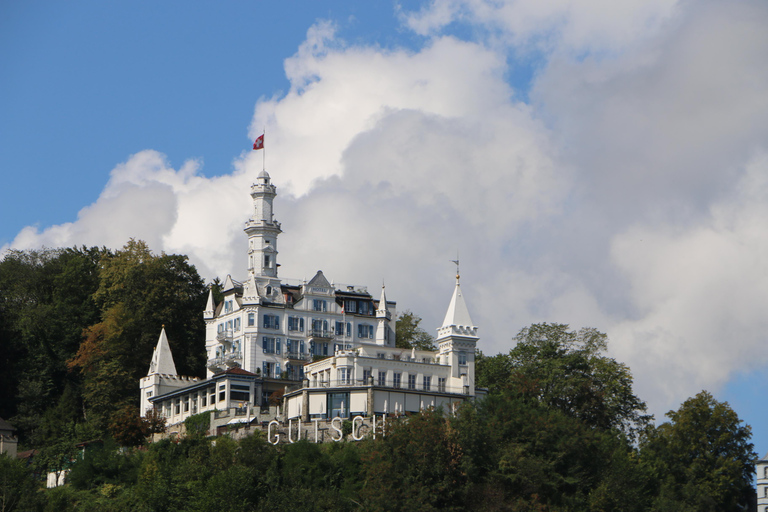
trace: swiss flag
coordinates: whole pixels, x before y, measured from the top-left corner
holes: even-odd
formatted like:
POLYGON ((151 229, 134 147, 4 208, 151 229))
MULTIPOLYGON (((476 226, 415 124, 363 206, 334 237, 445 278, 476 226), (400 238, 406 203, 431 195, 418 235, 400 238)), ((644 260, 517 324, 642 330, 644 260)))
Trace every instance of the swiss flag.
POLYGON ((265 148, 264 147, 264 134, 263 134, 257 138, 256 139, 253 145, 253 150, 257 150, 265 148))

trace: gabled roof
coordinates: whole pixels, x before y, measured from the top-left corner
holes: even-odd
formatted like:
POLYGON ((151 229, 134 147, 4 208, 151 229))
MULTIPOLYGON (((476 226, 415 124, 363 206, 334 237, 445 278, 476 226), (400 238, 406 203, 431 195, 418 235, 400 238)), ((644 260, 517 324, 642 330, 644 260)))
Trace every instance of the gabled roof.
POLYGON ((152 359, 148 373, 148 375, 156 374, 177 375, 176 369, 164 327, 163 327, 157 344, 154 350, 152 359))
POLYGON ((253 376, 257 375, 251 372, 250 372, 238 367, 234 367, 222 372, 215 374, 215 376, 226 375, 234 375, 253 376))
POLYGON ((238 289, 242 293, 243 284, 231 278, 231 275, 227 275, 224 284, 222 288, 222 292, 225 293, 229 292, 233 290, 237 291, 238 289))
POLYGON ((327 279, 326 279, 321 270, 318 270, 317 274, 309 281, 308 286, 312 287, 327 288, 331 288, 331 285, 327 279))

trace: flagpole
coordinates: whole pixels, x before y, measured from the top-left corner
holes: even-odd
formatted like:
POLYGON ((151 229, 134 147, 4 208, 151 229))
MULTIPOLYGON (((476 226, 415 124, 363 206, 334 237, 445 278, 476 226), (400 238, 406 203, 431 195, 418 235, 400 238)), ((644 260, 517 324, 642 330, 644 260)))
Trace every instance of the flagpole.
MULTIPOLYGON (((263 150, 263 171, 265 171, 265 161, 266 147, 264 143, 262 148, 263 150)), ((264 129, 263 136, 265 136, 266 127, 264 125, 264 129)))

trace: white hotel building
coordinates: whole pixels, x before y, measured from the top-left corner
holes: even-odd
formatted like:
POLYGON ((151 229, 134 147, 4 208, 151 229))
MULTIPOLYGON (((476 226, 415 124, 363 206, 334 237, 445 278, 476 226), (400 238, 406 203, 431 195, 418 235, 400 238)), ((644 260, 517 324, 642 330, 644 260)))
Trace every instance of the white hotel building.
POLYGON ((455 289, 442 326, 438 330, 436 352, 395 348, 396 302, 388 301, 383 287, 377 300, 362 286, 333 286, 320 271, 308 282, 297 285, 284 284, 278 276, 277 241, 282 226, 273 217, 273 202, 277 190, 264 170, 251 188, 254 216, 244 224, 249 239, 247 279, 241 283, 227 276, 223 288, 223 300, 216 305, 211 291, 203 315, 206 325, 207 379, 178 377, 164 329, 160 336, 147 376, 140 380, 142 414, 152 407, 165 416, 170 426, 179 423, 192 414, 216 410, 215 419, 231 418, 223 423, 273 420, 267 404, 282 398, 283 409, 279 419, 325 419, 358 415, 415 412, 426 407, 448 407, 474 396, 474 355, 478 336, 463 298, 457 274, 455 289))

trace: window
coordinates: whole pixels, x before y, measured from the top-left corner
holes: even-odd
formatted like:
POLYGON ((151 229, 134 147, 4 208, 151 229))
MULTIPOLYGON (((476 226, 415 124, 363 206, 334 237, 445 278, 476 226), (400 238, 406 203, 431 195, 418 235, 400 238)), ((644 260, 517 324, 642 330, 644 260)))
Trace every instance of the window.
POLYGON ((280 329, 279 316, 275 315, 271 315, 265 314, 263 318, 263 327, 269 329, 280 329))
POLYGON ((220 384, 219 387, 219 401, 224 401, 226 398, 226 388, 225 384, 220 384))
POLYGON ((378 385, 381 386, 386 386, 386 371, 379 370, 378 373, 378 385))
POLYGON ((377 353, 377 358, 380 359, 385 359, 385 353, 379 353, 381 352, 377 353))
POLYGON ((372 309, 367 301, 360 301, 359 303, 358 312, 363 315, 368 315, 369 313, 372 309))
POLYGON ((281 341, 279 338, 269 337, 264 336, 262 340, 263 353, 274 354, 281 354, 281 341))
POLYGON ((248 316, 248 326, 254 326, 255 324, 255 314, 253 313, 249 313, 248 316))
POLYGON ((410 390, 416 389, 416 375, 414 374, 409 374, 408 377, 408 389, 412 389, 410 390))
POLYGON ((304 319, 297 317, 288 317, 288 331, 295 331, 304 332, 304 319))
POLYGON ((428 391, 432 390, 431 389, 431 376, 424 376, 423 379, 423 390, 428 391))
POLYGON ((181 410, 180 409, 180 399, 178 398, 176 399, 175 400, 175 413, 176 415, 180 414, 181 410))
POLYGON ((346 335, 345 332, 345 324, 338 320, 335 324, 335 332, 336 336, 351 336, 351 323, 349 322, 346 323, 346 335))
POLYGON ((343 385, 347 385, 351 384, 351 378, 352 368, 346 367, 341 367, 337 369, 337 373, 339 381, 339 384, 343 385))
POLYGON ((289 355, 296 356, 300 354, 303 355, 304 353, 304 340, 297 340, 287 339, 286 342, 286 353, 289 355))
POLYGON ((272 288, 269 284, 266 288, 266 295, 268 296, 272 294, 272 288))
POLYGON ((358 337, 360 338, 369 339, 373 338, 373 326, 366 324, 358 324, 358 337))
POLYGON ((231 389, 230 396, 232 401, 243 401, 245 402, 250 401, 250 384, 238 384, 232 383, 230 387, 231 389))
POLYGON ((210 404, 213 405, 215 401, 215 387, 211 387, 210 390, 210 404))
POLYGON ((401 386, 401 373, 397 372, 393 372, 393 387, 398 388, 402 387, 401 386))
POLYGON ((328 332, 328 320, 312 319, 312 335, 314 336, 327 337, 329 333, 328 332))
POLYGON ((240 331, 241 324, 241 320, 240 318, 236 318, 235 320, 234 318, 234 331, 240 331))
POLYGON ((271 260, 270 255, 264 255, 264 267, 267 268, 271 268, 271 260))
POLYGON ((363 382, 366 386, 370 383, 371 373, 371 369, 363 369, 363 382))
POLYGON ((438 377, 438 392, 446 392, 446 378, 444 377, 438 377))
POLYGON ((467 355, 465 351, 459 351, 458 356, 459 365, 466 365, 467 363, 467 355))
POLYGON ((190 395, 186 395, 184 398, 184 413, 189 412, 190 401, 189 396, 190 395))
POLYGON ((327 302, 324 300, 318 299, 314 299, 313 302, 313 310, 319 312, 323 312, 327 311, 327 302))
POLYGON ((264 377, 273 378, 279 376, 277 370, 279 366, 274 363, 264 361, 262 364, 262 371, 264 377))
POLYGON ((201 407, 206 407, 207 405, 207 393, 204 389, 201 396, 201 407))
POLYGON ((345 313, 355 313, 356 311, 356 301, 354 300, 345 300, 344 306, 345 310, 345 313))
POLYGON ((227 300, 229 301, 225 301, 224 306, 225 314, 231 313, 233 310, 233 301, 231 300, 227 300))

